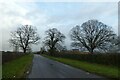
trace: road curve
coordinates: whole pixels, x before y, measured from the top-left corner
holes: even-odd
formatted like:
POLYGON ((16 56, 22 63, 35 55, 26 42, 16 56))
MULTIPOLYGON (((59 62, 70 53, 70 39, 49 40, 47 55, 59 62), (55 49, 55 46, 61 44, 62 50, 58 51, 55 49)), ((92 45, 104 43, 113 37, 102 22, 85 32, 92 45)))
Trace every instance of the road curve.
POLYGON ((92 74, 79 69, 77 69, 72 67, 59 62, 51 60, 40 55, 34 54, 33 63, 32 69, 29 75, 28 74, 28 78, 103 78, 103 77, 92 74))

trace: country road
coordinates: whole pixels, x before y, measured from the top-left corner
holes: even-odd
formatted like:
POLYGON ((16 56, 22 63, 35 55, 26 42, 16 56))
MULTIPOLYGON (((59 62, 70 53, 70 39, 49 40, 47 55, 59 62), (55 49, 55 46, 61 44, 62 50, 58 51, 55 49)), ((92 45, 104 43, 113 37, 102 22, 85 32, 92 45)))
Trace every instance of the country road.
POLYGON ((79 69, 74 68, 72 67, 59 62, 51 60, 42 56, 35 54, 34 55, 33 64, 32 69, 29 75, 28 74, 28 78, 103 78, 103 77, 92 74, 79 69))

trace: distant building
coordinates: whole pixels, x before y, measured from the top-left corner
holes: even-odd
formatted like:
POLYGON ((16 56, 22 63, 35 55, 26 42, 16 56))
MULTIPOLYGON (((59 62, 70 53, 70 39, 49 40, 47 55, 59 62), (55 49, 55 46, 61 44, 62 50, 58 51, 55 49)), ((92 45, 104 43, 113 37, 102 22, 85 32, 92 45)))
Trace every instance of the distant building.
POLYGON ((79 51, 79 49, 72 49, 72 51, 79 51))

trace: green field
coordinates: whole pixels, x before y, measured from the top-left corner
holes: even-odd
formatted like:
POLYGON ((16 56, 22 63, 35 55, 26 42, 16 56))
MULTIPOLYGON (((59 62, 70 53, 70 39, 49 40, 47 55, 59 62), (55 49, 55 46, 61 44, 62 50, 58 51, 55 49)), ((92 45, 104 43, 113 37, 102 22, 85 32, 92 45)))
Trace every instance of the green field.
POLYGON ((104 76, 108 78, 118 78, 118 68, 116 67, 107 66, 99 64, 92 63, 81 61, 71 59, 65 58, 59 58, 51 56, 46 55, 42 55, 44 56, 51 59, 64 63, 77 68, 82 69, 91 73, 94 73, 99 75, 104 76))
POLYGON ((3 69, 2 74, 2 78, 23 78, 25 76, 26 72, 29 68, 31 64, 33 58, 33 54, 30 54, 23 56, 17 59, 16 59, 4 64, 2 68, 3 69))

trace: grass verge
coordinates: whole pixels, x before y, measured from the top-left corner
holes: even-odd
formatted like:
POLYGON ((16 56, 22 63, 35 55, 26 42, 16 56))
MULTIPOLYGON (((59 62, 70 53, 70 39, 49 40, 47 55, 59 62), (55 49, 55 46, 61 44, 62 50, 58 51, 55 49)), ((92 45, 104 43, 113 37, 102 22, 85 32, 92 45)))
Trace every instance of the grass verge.
POLYGON ((82 69, 91 73, 100 74, 98 75, 104 76, 108 78, 117 78, 118 80, 119 75, 118 74, 118 70, 120 70, 120 69, 116 68, 118 67, 107 66, 99 64, 91 63, 82 61, 74 60, 66 58, 59 58, 51 56, 46 55, 42 55, 45 57, 58 61, 69 65, 77 68, 82 69))
POLYGON ((33 54, 30 54, 23 56, 17 59, 16 59, 4 64, 2 68, 3 69, 2 72, 2 78, 24 78, 27 70, 28 70, 28 68, 31 64, 33 58, 33 54))

